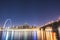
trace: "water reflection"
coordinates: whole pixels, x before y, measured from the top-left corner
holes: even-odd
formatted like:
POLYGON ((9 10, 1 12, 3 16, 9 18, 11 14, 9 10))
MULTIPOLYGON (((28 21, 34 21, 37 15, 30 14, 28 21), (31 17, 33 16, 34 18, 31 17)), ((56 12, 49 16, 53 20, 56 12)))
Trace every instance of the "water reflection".
MULTIPOLYGON (((23 30, 21 31, 22 30, 18 31, 13 30, 11 31, 2 31, 4 32, 0 31, 0 40, 53 40, 57 40, 56 35, 56 33, 54 32, 52 32, 52 28, 46 28, 45 30, 41 29, 42 30, 35 30, 31 31, 33 30, 29 31, 31 30, 27 31, 28 30, 24 31, 23 30), (1 34, 4 33, 4 35, 1 34), (1 39, 1 38, 2 38, 3 39, 1 39)), ((60 33, 60 29, 59 32, 60 33)), ((58 35, 60 36, 60 34, 58 35)))
POLYGON ((56 37, 56 33, 54 32, 52 32, 52 28, 47 28, 45 29, 46 33, 46 40, 57 40, 56 37))
POLYGON ((60 40, 60 27, 58 27, 59 35, 59 40, 60 40))
POLYGON ((52 40, 52 28, 47 28, 45 29, 46 35, 46 40, 52 40))

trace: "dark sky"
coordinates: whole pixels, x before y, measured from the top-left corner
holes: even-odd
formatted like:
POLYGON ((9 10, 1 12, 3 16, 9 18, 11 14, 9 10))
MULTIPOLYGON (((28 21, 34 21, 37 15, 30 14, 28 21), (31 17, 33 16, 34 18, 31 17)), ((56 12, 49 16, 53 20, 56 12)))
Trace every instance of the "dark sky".
POLYGON ((60 15, 60 1, 56 0, 49 0, 51 1, 45 0, 12 0, 6 1, 8 0, 2 0, 4 1, 0 1, 0 26, 3 26, 5 21, 6 21, 6 19, 10 18, 12 21, 13 25, 20 25, 26 23, 27 23, 31 25, 40 25, 44 24, 49 21, 52 20, 56 20, 60 15))

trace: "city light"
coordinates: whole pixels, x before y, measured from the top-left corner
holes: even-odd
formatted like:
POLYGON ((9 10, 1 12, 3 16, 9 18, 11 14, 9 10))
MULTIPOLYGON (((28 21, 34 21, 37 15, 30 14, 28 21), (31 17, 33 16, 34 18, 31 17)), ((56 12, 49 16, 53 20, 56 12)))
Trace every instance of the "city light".
MULTIPOLYGON (((1 40, 57 40, 57 36, 55 35, 57 35, 56 30, 52 28, 54 27, 51 26, 54 22, 53 23, 52 22, 50 26, 48 23, 46 27, 46 24, 45 27, 37 27, 39 26, 36 27, 32 26, 34 27, 30 27, 27 25, 19 26, 21 27, 20 29, 18 25, 16 29, 16 27, 11 28, 13 27, 6 27, 5 28, 6 24, 4 24, 3 28, 0 28, 0 33, 2 31, 2 36, 0 37, 2 37, 1 40), (55 30, 55 31, 54 32, 53 30, 55 30)), ((60 39, 60 27, 57 27, 58 29, 59 37, 60 39)), ((6 23, 7 23, 7 22, 6 21, 6 23)), ((0 34, 0 35, 1 35, 1 34, 0 34)))

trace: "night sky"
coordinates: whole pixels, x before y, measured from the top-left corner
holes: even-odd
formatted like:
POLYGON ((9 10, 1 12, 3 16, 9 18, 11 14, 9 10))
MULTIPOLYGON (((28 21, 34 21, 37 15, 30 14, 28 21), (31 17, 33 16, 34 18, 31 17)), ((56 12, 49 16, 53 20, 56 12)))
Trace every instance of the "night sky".
POLYGON ((25 23, 28 23, 30 25, 41 25, 46 23, 50 21, 51 20, 56 20, 60 15, 60 1, 56 0, 49 0, 51 1, 45 0, 40 1, 42 0, 28 0, 30 1, 26 0, 14 0, 10 1, 12 0, 6 1, 8 0, 2 0, 4 1, 0 1, 0 26, 3 26, 5 21, 7 21, 5 20, 10 18, 12 21, 13 25, 17 25, 15 26, 20 25, 21 25, 25 23))

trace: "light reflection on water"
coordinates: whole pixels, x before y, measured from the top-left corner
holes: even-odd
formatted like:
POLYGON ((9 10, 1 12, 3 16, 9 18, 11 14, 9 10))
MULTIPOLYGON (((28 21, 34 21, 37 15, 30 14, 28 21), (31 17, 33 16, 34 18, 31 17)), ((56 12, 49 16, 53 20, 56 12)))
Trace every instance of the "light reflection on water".
POLYGON ((56 35, 56 33, 51 31, 53 30, 51 29, 53 28, 49 27, 45 29, 46 35, 46 40, 57 40, 56 35))
MULTIPOLYGON (((51 31, 53 30, 51 29, 46 29, 44 32, 43 29, 36 31, 15 31, 11 32, 13 31, 8 31, 8 35, 7 39, 6 38, 7 33, 5 36, 4 38, 3 36, 3 40, 52 40, 57 40, 56 35, 56 33, 51 31)), ((0 31, 0 40, 2 40, 1 37, 2 39, 2 31, 0 31)), ((6 30, 6 32, 7 32, 7 31, 6 30)))
POLYGON ((58 27, 59 35, 59 40, 60 40, 60 27, 58 27))

